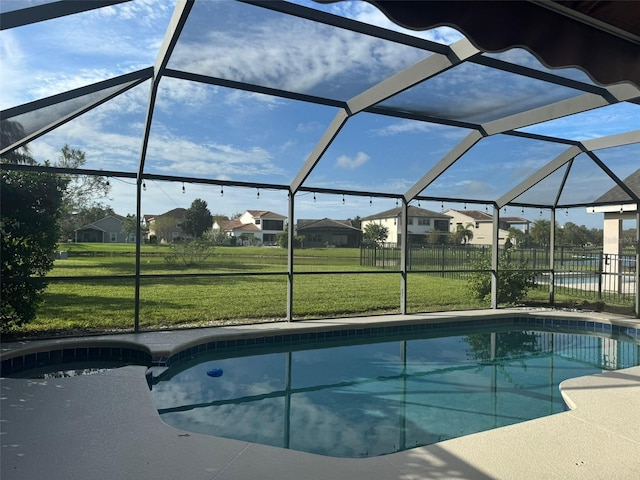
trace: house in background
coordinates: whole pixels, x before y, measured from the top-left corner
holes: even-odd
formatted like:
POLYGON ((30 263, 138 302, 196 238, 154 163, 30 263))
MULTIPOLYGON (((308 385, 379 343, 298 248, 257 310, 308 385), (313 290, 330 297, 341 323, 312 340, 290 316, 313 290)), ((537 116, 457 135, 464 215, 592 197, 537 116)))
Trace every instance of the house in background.
MULTIPOLYGON (((635 221, 639 205, 633 201, 627 193, 623 191, 619 185, 616 185, 596 199, 594 203, 607 204, 596 207, 588 207, 587 213, 604 213, 603 236, 603 252, 606 254, 620 255, 621 251, 621 236, 624 221, 635 221)), ((627 187, 634 193, 640 197, 640 169, 638 169, 623 180, 627 187)), ((640 228, 637 224, 635 228, 640 228)))
POLYGON ((112 243, 116 243, 135 242, 135 234, 130 234, 129 238, 122 232, 122 228, 125 217, 116 214, 109 215, 99 220, 74 230, 74 242, 112 243))
POLYGON ((316 219, 297 219, 295 235, 300 236, 304 236, 303 246, 311 248, 333 246, 338 247, 348 247, 355 248, 360 246, 362 236, 362 232, 359 228, 354 227, 351 220, 334 220, 327 218, 318 220, 316 219))
POLYGON ((184 233, 181 227, 182 223, 186 217, 187 210, 183 208, 176 208, 160 215, 143 215, 142 225, 148 229, 148 238, 151 239, 154 235, 158 243, 168 243, 180 239, 191 238, 191 236, 184 233))
MULTIPOLYGON (((442 232, 444 233, 449 231, 450 216, 444 214, 435 212, 415 206, 408 206, 408 223, 407 227, 408 235, 408 239, 410 243, 425 243, 427 234, 433 231, 442 232)), ((402 207, 397 207, 392 209, 362 218, 361 223, 362 231, 364 232, 367 224, 374 223, 387 227, 389 233, 387 238, 387 242, 401 244, 402 218, 402 207)))
POLYGON ((260 210, 247 210, 241 216, 236 219, 227 221, 215 221, 212 227, 213 232, 223 231, 229 238, 242 238, 243 242, 249 244, 277 245, 277 235, 285 230, 285 222, 287 217, 273 212, 260 210))
MULTIPOLYGON (((469 230, 473 233, 473 237, 466 242, 470 245, 492 245, 493 217, 491 214, 477 210, 460 210, 450 209, 443 212, 451 218, 449 229, 450 233, 456 232, 459 226, 469 230)), ((519 217, 501 217, 499 221, 498 244, 503 247, 509 235, 509 228, 514 227, 519 229, 527 234, 530 222, 526 219, 519 217)))
MULTIPOLYGON (((594 203, 605 203, 605 205, 587 208, 588 213, 604 213, 603 234, 603 255, 611 255, 619 261, 609 261, 608 270, 612 275, 605 275, 605 281, 603 287, 607 290, 619 291, 620 285, 620 277, 616 274, 630 267, 635 270, 636 266, 635 259, 623 256, 621 241, 624 221, 635 223, 639 207, 621 187, 617 184, 596 199, 594 203)), ((631 174, 623 180, 627 187, 636 195, 640 197, 640 169, 631 174)), ((640 226, 635 224, 636 231, 640 226)))

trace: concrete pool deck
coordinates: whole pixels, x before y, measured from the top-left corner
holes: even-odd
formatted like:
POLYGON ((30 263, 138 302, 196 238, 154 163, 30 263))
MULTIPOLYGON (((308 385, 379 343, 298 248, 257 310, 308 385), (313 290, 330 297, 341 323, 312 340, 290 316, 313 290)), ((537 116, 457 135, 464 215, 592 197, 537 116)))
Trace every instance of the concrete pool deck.
MULTIPOLYGON (((561 386, 563 397, 572 410, 554 415, 384 456, 360 459, 334 458, 181 431, 167 425, 160 419, 149 393, 144 366, 129 366, 94 375, 45 380, 14 378, 2 378, 0 399, 1 479, 216 479, 414 479, 636 479, 640 477, 640 366, 566 381, 561 386)), ((386 325, 392 322, 441 321, 469 318, 496 318, 527 314, 558 318, 583 319, 640 328, 640 321, 616 315, 549 311, 500 310, 492 313, 486 311, 321 320, 317 321, 113 335, 68 339, 42 340, 2 344, 2 358, 24 352, 91 342, 120 342, 146 346, 154 357, 165 356, 207 338, 227 338, 294 330, 346 328, 363 325, 386 325)))

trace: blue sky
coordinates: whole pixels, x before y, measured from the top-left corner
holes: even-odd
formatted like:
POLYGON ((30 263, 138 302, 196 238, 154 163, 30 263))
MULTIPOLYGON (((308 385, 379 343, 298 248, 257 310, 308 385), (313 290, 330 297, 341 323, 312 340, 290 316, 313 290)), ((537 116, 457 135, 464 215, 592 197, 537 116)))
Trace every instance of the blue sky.
MULTIPOLYGON (((168 67, 345 100, 429 55, 425 51, 274 14, 255 7, 223 1, 198 0, 168 67)), ((159 174, 278 184, 290 183, 338 110, 332 108, 165 77, 161 82, 152 126, 145 172, 159 174)), ((0 108, 4 109, 153 65, 174 7, 171 0, 136 0, 128 3, 0 32, 0 59, 4 68, 0 83, 0 108)), ((463 129, 362 113, 350 119, 305 183, 308 187, 403 193, 470 132, 463 129)), ((137 171, 150 82, 146 82, 31 143, 30 148, 37 161, 55 160, 64 143, 87 152, 88 168, 137 171)), ((578 92, 494 73, 488 76, 476 65, 464 65, 387 101, 391 105, 407 105, 429 113, 453 111, 465 119, 483 121, 516 112, 515 105, 537 106, 541 100, 570 98, 578 92)), ((497 135, 484 139, 428 188, 424 195, 448 197, 465 193, 470 199, 496 199, 564 150, 556 145, 497 135)), ((212 187, 182 184, 146 181, 142 213, 157 214, 178 206, 187 208, 196 197, 206 200, 213 213, 231 214, 249 209, 270 210, 287 215, 287 201, 285 192, 249 189, 212 187)), ((522 130, 582 140, 640 128, 640 106, 620 103, 600 110, 557 120, 522 130)), ((344 218, 369 215, 394 206, 394 201, 377 198, 331 196, 308 193, 296 198, 297 218, 344 218)), ((401 30, 367 2, 343 2, 325 5, 312 2, 296 2, 394 30, 401 30)), ((614 185, 596 169, 585 168, 571 179, 575 201, 586 200, 614 185)), ((135 187, 132 181, 113 179, 109 202, 119 214, 135 213, 135 187)), ((623 178, 639 167, 630 157, 638 146, 610 149, 602 154, 614 172, 623 178)), ((427 32, 405 32, 448 45, 463 37, 456 30, 445 27, 427 32)), ((602 215, 589 215, 581 208, 557 219, 601 227, 602 215)), ((521 49, 495 55, 534 68, 544 69, 534 57, 521 49)), ((558 73, 588 82, 584 72, 567 68, 558 73)), ((3 11, 36 2, 9 0, 2 3, 3 11)), ((422 202, 420 206, 440 211, 441 203, 422 202)), ((531 221, 540 218, 537 208, 524 213, 531 221)), ((549 197, 543 185, 531 197, 549 197)), ((506 215, 521 215, 521 208, 511 208, 506 215)), ((444 208, 463 208, 462 204, 444 204, 444 208)))

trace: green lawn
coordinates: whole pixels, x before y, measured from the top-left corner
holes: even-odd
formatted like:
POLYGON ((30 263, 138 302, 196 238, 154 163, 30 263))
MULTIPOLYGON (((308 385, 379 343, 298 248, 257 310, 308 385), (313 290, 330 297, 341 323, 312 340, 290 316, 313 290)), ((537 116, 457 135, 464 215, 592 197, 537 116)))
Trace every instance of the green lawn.
MULTIPOLYGON (((197 266, 170 265, 163 258, 171 251, 167 245, 143 245, 142 250, 140 300, 140 326, 144 329, 154 329, 185 325, 213 325, 283 320, 286 316, 287 280, 286 249, 261 247, 216 247, 213 256, 197 266), (169 278, 166 274, 178 274, 183 276, 169 278)), ((23 327, 19 334, 45 334, 132 330, 134 322, 134 278, 91 278, 102 276, 130 276, 135 274, 135 244, 69 244, 65 246, 69 259, 57 261, 49 276, 53 278, 46 292, 36 320, 23 327)), ((294 318, 299 319, 365 315, 400 312, 400 275, 396 268, 360 267, 360 250, 331 248, 295 250, 294 272, 315 274, 294 276, 294 318)), ((490 304, 472 299, 464 280, 423 273, 409 273, 407 284, 407 308, 410 313, 488 308, 490 304)), ((548 303, 548 290, 541 288, 530 291, 527 301, 543 304, 548 303)), ((558 302, 576 303, 581 300, 574 297, 556 296, 558 302)))

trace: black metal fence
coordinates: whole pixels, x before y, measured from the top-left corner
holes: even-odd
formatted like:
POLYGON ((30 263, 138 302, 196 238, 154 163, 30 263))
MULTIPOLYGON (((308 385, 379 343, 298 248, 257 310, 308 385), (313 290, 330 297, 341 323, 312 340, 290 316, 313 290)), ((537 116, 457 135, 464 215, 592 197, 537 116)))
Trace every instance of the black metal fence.
MULTIPOLYGON (((594 249, 559 247, 554 252, 553 269, 550 264, 550 249, 535 248, 501 249, 499 254, 505 254, 508 262, 519 268, 536 271, 536 286, 548 286, 553 277, 555 293, 601 302, 610 302, 623 305, 634 304, 636 288, 635 278, 636 262, 636 255, 618 255, 606 254, 594 249)), ((469 272, 476 271, 481 260, 491 257, 491 246, 463 245, 412 245, 407 250, 407 271, 426 272, 449 278, 465 279, 469 272)), ((362 246, 360 250, 360 265, 387 270, 401 270, 401 249, 394 246, 362 246)))

